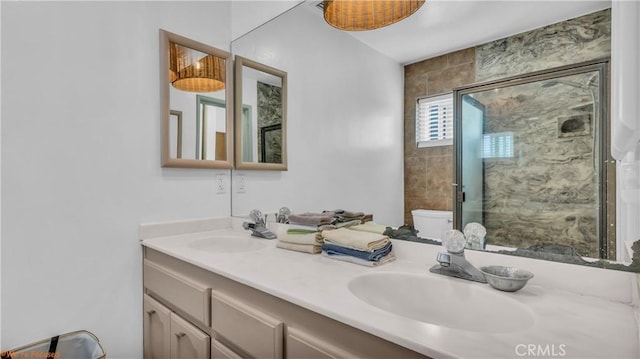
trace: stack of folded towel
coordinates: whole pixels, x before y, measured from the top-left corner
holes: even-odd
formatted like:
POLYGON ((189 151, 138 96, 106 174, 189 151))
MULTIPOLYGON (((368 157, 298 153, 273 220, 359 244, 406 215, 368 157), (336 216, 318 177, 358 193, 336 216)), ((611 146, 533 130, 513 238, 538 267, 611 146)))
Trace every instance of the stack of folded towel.
POLYGON ((316 254, 322 252, 322 247, 323 239, 319 231, 314 229, 298 228, 293 227, 282 231, 278 235, 278 240, 276 244, 276 247, 300 252, 316 254))
POLYGON ((366 266, 377 266, 394 260, 395 256, 392 251, 392 243, 387 236, 370 232, 359 231, 343 228, 332 230, 325 230, 321 232, 321 236, 325 242, 321 245, 322 251, 322 255, 330 258, 349 262, 366 266))
POLYGON ((348 222, 356 220, 361 222, 361 224, 365 216, 366 215, 362 212, 350 211, 338 209, 333 211, 338 221, 344 223, 344 222, 348 222))
POLYGON ((372 221, 373 217, 372 215, 368 215, 361 212, 347 211, 339 209, 334 210, 326 210, 319 213, 314 213, 308 212, 300 214, 291 214, 288 218, 290 224, 313 227, 319 230, 343 228, 359 225, 368 221, 372 221))

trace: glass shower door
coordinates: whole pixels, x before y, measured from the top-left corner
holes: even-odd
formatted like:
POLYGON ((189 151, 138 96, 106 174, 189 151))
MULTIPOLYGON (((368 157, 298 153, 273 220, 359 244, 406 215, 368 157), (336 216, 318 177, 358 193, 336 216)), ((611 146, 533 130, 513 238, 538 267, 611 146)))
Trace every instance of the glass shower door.
POLYGON ((602 163, 606 153, 604 137, 606 113, 603 106, 603 67, 588 66, 583 69, 543 74, 529 78, 459 90, 456 94, 456 175, 458 190, 456 201, 456 228, 462 229, 467 223, 478 222, 487 228, 486 245, 523 248, 538 246, 561 245, 573 248, 581 256, 606 258, 607 245, 605 228, 606 216, 606 166, 602 163))

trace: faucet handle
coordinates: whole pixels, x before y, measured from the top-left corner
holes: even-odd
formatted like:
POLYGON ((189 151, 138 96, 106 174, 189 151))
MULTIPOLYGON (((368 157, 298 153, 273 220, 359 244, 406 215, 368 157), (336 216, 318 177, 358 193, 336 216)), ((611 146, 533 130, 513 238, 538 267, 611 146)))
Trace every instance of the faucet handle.
POLYGON ((279 223, 288 223, 289 221, 289 215, 291 214, 291 210, 287 207, 281 207, 277 215, 276 216, 276 221, 279 223))
POLYGON ((256 224, 260 224, 264 225, 265 223, 265 219, 264 221, 263 215, 261 211, 257 209, 253 209, 252 211, 251 209, 249 216, 256 224))
POLYGON ((446 249, 449 253, 458 254, 463 253, 466 245, 467 240, 463 233, 458 230, 452 229, 445 232, 442 238, 442 244, 446 249))

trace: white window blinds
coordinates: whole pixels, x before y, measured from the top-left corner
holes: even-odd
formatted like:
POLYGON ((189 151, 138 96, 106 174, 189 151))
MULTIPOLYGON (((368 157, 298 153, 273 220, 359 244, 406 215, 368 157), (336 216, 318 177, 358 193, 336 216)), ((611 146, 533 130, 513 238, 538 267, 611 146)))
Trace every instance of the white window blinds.
POLYGON ((418 147, 425 147, 451 145, 453 142, 454 129, 453 124, 453 94, 446 94, 444 95, 418 99, 416 110, 416 141, 418 147))
POLYGON ((482 158, 507 158, 514 157, 513 132, 502 132, 500 133, 492 133, 483 135, 483 141, 482 158))

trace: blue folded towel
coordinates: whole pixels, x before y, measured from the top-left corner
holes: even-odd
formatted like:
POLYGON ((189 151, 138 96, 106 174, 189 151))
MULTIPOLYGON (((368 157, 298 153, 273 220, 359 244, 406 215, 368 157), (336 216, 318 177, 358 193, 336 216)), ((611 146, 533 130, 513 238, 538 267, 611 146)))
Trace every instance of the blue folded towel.
POLYGON ((387 254, 391 252, 392 248, 392 243, 388 242, 385 246, 372 252, 363 251, 350 248, 344 247, 330 243, 325 242, 322 246, 322 250, 326 252, 329 256, 338 254, 341 255, 348 255, 370 261, 378 261, 387 254))

